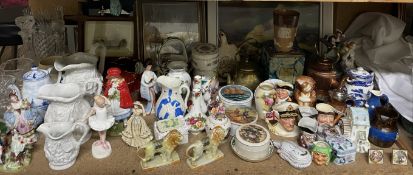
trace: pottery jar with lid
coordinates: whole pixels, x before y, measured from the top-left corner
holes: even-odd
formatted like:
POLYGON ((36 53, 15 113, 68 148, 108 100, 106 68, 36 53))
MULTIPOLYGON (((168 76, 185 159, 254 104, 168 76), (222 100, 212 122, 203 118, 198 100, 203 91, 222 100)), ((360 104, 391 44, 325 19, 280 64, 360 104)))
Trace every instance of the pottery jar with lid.
POLYGON ((46 110, 48 105, 48 101, 43 99, 39 99, 37 98, 38 90, 44 85, 48 84, 52 84, 49 74, 52 68, 50 68, 47 70, 40 69, 37 67, 32 67, 31 71, 27 72, 23 75, 23 83, 22 94, 23 98, 28 100, 34 108, 39 108, 43 110, 46 110))
POLYGON ((217 67, 218 67, 218 58, 219 52, 218 54, 218 49, 215 45, 208 43, 197 43, 192 50, 192 65, 194 69, 194 73, 197 75, 207 76, 211 77, 215 76, 217 67))
POLYGON ((328 92, 330 89, 334 89, 338 87, 339 85, 339 81, 338 81, 340 77, 339 73, 336 71, 335 66, 335 61, 326 57, 317 57, 317 59, 310 63, 309 68, 308 66, 307 72, 308 76, 312 77, 316 82, 316 89, 317 99, 324 101, 328 101, 327 100, 329 96, 328 92))
POLYGON ((374 72, 370 72, 361 67, 356 67, 358 68, 348 70, 347 73, 348 77, 345 80, 345 88, 348 96, 354 103, 354 105, 359 107, 363 106, 370 95, 374 85, 373 83, 374 77, 374 72))
POLYGON ((273 147, 271 144, 269 131, 260 125, 254 124, 246 124, 239 127, 236 131, 235 136, 231 142, 231 145, 234 152, 241 158, 248 161, 252 161, 256 162, 265 160, 271 156, 272 151, 273 147))

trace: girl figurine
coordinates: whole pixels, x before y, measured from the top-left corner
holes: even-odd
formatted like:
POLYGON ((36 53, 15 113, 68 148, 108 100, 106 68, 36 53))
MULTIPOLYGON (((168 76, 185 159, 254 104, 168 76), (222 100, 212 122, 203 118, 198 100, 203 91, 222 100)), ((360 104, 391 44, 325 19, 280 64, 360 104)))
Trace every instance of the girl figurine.
POLYGON ((123 77, 121 77, 121 71, 118 67, 108 68, 106 79, 108 80, 106 81, 104 95, 109 99, 110 103, 109 113, 111 113, 115 119, 117 123, 109 132, 109 134, 117 137, 124 128, 126 124, 126 119, 132 114, 131 108, 133 107, 133 103, 132 98, 129 91, 127 83, 123 77), (123 126, 118 123, 123 121, 123 126))
POLYGON ((106 97, 102 95, 99 95, 94 97, 94 105, 89 114, 90 118, 87 120, 89 120, 89 124, 91 128, 99 133, 100 140, 96 141, 92 144, 92 154, 94 158, 99 159, 105 158, 109 156, 111 153, 111 147, 110 143, 106 140, 106 130, 112 127, 115 121, 114 117, 113 116, 108 114, 107 105, 111 104, 110 103, 110 102, 106 97))
POLYGON ((128 120, 127 124, 127 128, 122 132, 122 140, 127 144, 130 146, 135 147, 138 149, 142 147, 148 143, 153 139, 153 136, 143 117, 145 114, 144 108, 142 104, 138 101, 134 102, 134 107, 132 117, 128 120))
POLYGON ((146 114, 154 113, 155 112, 154 110, 156 101, 155 96, 157 92, 156 85, 156 81, 157 77, 155 73, 152 71, 151 70, 152 65, 148 65, 142 75, 141 80, 141 85, 140 89, 141 97, 147 100, 148 101, 147 105, 145 109, 146 114))

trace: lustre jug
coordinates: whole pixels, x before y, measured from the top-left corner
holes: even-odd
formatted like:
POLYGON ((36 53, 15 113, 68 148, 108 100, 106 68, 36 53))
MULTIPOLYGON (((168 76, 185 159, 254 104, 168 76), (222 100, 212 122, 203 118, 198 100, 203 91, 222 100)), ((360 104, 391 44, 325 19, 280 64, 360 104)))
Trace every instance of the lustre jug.
POLYGON ((181 82, 178 78, 165 76, 161 76, 156 80, 162 87, 162 92, 159 98, 156 103, 156 115, 158 120, 169 119, 167 118, 183 117, 187 108, 187 104, 189 93, 186 94, 185 99, 182 98, 181 93, 184 88, 186 92, 190 92, 189 87, 185 84, 181 84, 181 82))
POLYGON ((49 167, 54 170, 63 170, 68 168, 72 166, 75 162, 78 155, 81 142, 86 136, 88 132, 86 132, 87 125, 83 123, 61 122, 56 122, 52 123, 45 123, 39 126, 37 130, 41 133, 45 135, 45 140, 44 149, 45 155, 49 162, 49 167), (78 127, 80 130, 84 131, 80 139, 76 140, 73 133, 78 127))
POLYGON ((367 101, 365 105, 368 109, 370 120, 371 121, 372 121, 375 115, 375 109, 382 106, 386 105, 389 101, 388 97, 379 90, 370 90, 371 96, 370 94, 370 98, 367 101))

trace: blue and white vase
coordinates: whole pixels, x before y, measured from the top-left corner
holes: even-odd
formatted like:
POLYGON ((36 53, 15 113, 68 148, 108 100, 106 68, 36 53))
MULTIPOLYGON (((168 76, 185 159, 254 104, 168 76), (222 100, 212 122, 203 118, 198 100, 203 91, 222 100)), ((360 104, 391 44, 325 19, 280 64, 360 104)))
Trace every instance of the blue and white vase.
POLYGON ((190 93, 189 87, 184 83, 183 85, 179 78, 166 76, 161 76, 156 80, 162 87, 162 91, 160 96, 157 101, 155 107, 156 116, 158 120, 171 119, 169 118, 183 117, 185 114, 187 108, 187 104, 189 93, 185 94, 185 99, 182 98, 181 93, 185 90, 190 93))
POLYGON ((347 74, 349 76, 346 80, 345 88, 348 96, 354 103, 354 106, 361 107, 365 104, 367 100, 370 96, 370 92, 373 88, 374 73, 373 72, 371 73, 360 67, 357 68, 348 70, 347 74))

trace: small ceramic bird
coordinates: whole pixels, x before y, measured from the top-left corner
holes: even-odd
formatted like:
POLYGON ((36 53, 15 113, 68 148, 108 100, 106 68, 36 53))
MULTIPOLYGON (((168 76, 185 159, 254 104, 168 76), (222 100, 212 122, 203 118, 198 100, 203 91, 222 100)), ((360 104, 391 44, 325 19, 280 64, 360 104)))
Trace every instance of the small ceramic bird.
POLYGON ((220 58, 229 59, 234 59, 236 54, 238 50, 237 46, 234 44, 228 44, 228 41, 226 36, 224 32, 219 32, 219 36, 220 42, 219 52, 220 58))

